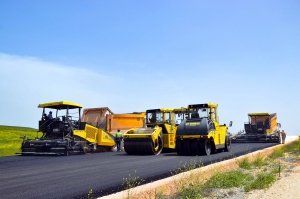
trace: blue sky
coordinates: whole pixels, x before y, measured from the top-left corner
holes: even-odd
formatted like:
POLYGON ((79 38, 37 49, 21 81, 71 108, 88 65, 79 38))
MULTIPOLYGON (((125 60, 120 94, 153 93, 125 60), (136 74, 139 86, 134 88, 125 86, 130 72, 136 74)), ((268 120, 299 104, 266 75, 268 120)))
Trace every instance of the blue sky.
POLYGON ((282 1, 149 1, 30 1, 0 1, 0 124, 37 127, 40 110, 36 107, 40 103, 65 100, 77 102, 88 108, 108 106, 116 113, 132 112, 161 107, 180 107, 195 103, 218 102, 221 123, 228 123, 231 119, 234 126, 229 130, 234 133, 243 128, 243 124, 247 121, 247 113, 259 111, 276 112, 283 129, 290 134, 299 135, 298 118, 299 102, 300 26, 300 0, 282 1))

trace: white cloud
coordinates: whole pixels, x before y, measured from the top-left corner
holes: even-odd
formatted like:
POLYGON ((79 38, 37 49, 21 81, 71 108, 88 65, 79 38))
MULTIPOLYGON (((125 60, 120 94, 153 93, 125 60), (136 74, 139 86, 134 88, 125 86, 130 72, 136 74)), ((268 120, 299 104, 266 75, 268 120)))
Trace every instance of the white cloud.
POLYGON ((116 82, 112 77, 110 77, 95 73, 87 69, 70 67, 58 64, 48 62, 34 58, 28 57, 23 57, 0 54, 0 78, 1 102, 1 112, 6 114, 1 114, 1 124, 12 125, 36 127, 40 114, 37 108, 37 104, 53 101, 73 101, 85 105, 89 105, 95 107, 103 106, 103 104, 107 104, 110 97, 109 89, 107 84, 114 86, 116 82))

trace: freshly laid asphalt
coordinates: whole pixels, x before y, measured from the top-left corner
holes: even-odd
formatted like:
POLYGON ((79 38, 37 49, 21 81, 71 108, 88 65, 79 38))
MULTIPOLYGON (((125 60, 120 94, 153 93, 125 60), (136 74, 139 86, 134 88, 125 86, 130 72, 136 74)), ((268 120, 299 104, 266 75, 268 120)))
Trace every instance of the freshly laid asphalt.
POLYGON ((123 190, 123 178, 129 178, 129 174, 133 177, 138 177, 149 182, 171 176, 171 171, 177 170, 186 163, 188 164, 195 161, 206 165, 241 155, 258 150, 276 145, 276 143, 233 143, 231 152, 223 152, 206 156, 179 156, 175 153, 163 153, 157 156, 130 156, 123 152, 112 152, 67 156, 20 156, 4 157, 0 158, 0 199, 30 199, 41 198, 45 199, 76 198, 87 198, 88 192, 92 189, 94 197, 99 197, 123 190))

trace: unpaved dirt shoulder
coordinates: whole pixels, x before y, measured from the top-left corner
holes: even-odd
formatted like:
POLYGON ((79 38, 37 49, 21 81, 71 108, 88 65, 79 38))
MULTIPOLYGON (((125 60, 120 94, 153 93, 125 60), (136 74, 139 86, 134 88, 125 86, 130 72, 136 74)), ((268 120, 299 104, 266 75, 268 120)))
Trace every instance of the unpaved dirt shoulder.
POLYGON ((268 198, 277 199, 287 198, 292 199, 296 199, 300 198, 300 165, 298 162, 297 164, 298 166, 287 165, 290 167, 283 171, 282 175, 277 180, 269 189, 263 190, 256 190, 246 194, 245 199, 270 199, 268 198))

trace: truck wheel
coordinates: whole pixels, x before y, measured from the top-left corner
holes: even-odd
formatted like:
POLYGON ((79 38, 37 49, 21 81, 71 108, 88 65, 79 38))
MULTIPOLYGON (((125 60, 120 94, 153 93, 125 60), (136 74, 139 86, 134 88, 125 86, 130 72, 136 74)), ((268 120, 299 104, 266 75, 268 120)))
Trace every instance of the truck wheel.
POLYGON ((231 141, 227 136, 225 142, 225 148, 223 149, 227 152, 229 152, 231 148, 231 141))
POLYGON ((206 140, 202 140, 200 144, 200 150, 203 155, 210 155, 211 153, 211 141, 208 139, 204 139, 206 140))

